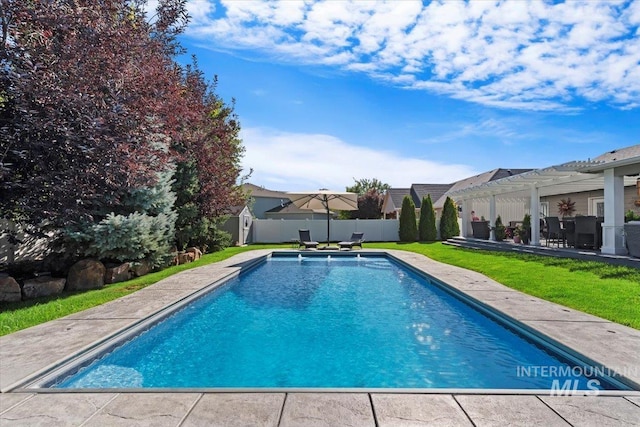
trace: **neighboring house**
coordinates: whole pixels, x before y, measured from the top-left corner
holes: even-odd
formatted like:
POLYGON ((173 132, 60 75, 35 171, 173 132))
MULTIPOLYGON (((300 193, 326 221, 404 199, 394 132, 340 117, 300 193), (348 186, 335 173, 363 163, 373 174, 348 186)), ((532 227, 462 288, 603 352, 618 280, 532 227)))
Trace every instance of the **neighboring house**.
MULTIPOLYGON (((289 200, 281 206, 274 207, 265 213, 265 218, 268 219, 318 219, 327 220, 327 215, 326 210, 322 209, 317 210, 303 209, 296 206, 289 200)), ((335 212, 330 212, 330 217, 335 219, 336 215, 335 212)))
POLYGON ((402 207, 402 203, 405 196, 411 196, 411 188, 391 188, 386 191, 383 200, 382 211, 384 219, 398 219, 402 207))
POLYGON ((442 199, 444 200, 443 196, 451 189, 454 184, 412 184, 412 195, 415 201, 417 198, 420 202, 415 205, 418 209, 418 216, 419 214, 419 210, 421 207, 421 203, 422 199, 428 195, 431 195, 432 202, 435 209, 435 204, 438 200, 442 199))
MULTIPOLYGON (((495 169, 490 171, 455 182, 451 184, 414 184, 409 188, 389 189, 385 195, 383 203, 383 212, 385 219, 390 218, 398 218, 402 207, 402 201, 405 196, 410 196, 415 204, 417 217, 420 213, 421 203, 423 198, 430 194, 436 214, 439 217, 449 191, 457 190, 484 183, 502 178, 519 174, 532 169, 495 169)), ((478 216, 488 216, 488 202, 486 209, 482 203, 478 203, 477 209, 475 209, 478 216)), ((514 214, 520 220, 524 214, 524 210, 520 216, 519 212, 514 214)))
MULTIPOLYGON (((266 189, 249 183, 243 184, 243 189, 249 196, 249 206, 254 218, 259 219, 326 219, 326 210, 315 210, 301 209, 292 204, 286 192, 275 191, 266 189)), ((332 211, 331 216, 336 217, 332 211)))
POLYGON ((453 184, 413 184, 410 188, 395 189, 391 188, 384 195, 382 210, 384 219, 398 219, 402 207, 402 203, 405 196, 410 196, 416 208, 416 215, 419 216, 421 207, 422 199, 430 195, 433 203, 439 199, 453 184))
POLYGON ((269 190, 246 182, 242 187, 245 192, 249 197, 249 206, 254 218, 263 219, 267 219, 266 212, 274 208, 283 206, 290 201, 286 194, 287 193, 269 190))

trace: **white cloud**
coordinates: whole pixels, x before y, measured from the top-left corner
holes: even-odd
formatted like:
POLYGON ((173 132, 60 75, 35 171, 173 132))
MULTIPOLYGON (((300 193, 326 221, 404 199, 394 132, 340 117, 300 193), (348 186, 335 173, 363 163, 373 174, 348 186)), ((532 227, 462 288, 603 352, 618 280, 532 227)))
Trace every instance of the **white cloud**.
POLYGON ((640 81, 637 77, 640 66, 640 1, 631 2, 606 0, 551 2, 433 1, 425 5, 420 1, 282 1, 222 0, 215 4, 202 0, 190 0, 189 7, 197 15, 188 32, 193 37, 207 39, 214 48, 232 50, 239 49, 257 51, 278 61, 329 66, 360 73, 403 87, 429 91, 486 105, 535 110, 571 109, 576 101, 606 102, 624 109, 640 103, 640 81))
POLYGON ((291 133, 261 128, 244 128, 240 134, 247 152, 242 162, 245 171, 253 169, 253 174, 249 181, 273 190, 302 191, 323 188, 340 191, 353 184, 355 179, 376 178, 395 187, 407 187, 414 183, 449 183, 478 173, 469 166, 457 164, 443 164, 426 159, 406 158, 393 151, 383 151, 349 144, 333 136, 321 134, 311 134, 291 133))
POLYGON ((495 141, 505 145, 510 145, 520 142, 529 140, 533 136, 537 136, 532 133, 531 128, 536 128, 530 117, 518 117, 510 118, 502 117, 499 119, 492 117, 481 118, 474 122, 454 122, 451 127, 452 130, 423 139, 421 142, 427 144, 436 144, 449 143, 463 139, 467 140, 479 137, 482 138, 490 138, 495 141))

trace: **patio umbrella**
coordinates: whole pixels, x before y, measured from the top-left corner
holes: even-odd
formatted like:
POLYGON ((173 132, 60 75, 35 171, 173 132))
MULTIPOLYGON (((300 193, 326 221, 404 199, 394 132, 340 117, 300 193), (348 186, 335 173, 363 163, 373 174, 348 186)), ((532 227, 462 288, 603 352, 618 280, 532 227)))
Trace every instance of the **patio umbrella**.
POLYGON ((302 209, 326 209, 327 215, 327 245, 329 245, 330 239, 330 210, 342 210, 349 211, 358 209, 357 194, 349 192, 336 192, 324 189, 307 192, 291 192, 287 194, 294 205, 302 209))

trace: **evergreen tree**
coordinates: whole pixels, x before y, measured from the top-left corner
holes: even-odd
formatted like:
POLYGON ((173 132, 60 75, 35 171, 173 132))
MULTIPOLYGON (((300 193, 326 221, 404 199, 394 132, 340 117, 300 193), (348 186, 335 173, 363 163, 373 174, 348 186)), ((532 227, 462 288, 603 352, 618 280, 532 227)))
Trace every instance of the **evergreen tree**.
POLYGON ((415 210, 415 205, 409 196, 405 196, 403 200, 399 221, 399 237, 401 242, 415 242, 418 234, 415 210))
POLYGON ((122 198, 122 203, 115 212, 108 213, 98 222, 82 222, 64 229, 62 233, 66 251, 76 256, 87 257, 94 257, 106 262, 138 261, 147 258, 155 267, 164 266, 171 257, 171 248, 174 243, 176 214, 173 208, 176 197, 171 188, 173 182, 171 172, 163 172, 158 174, 157 184, 152 187, 135 189, 122 198))
POLYGON ((435 241, 437 238, 437 233, 435 213, 433 208, 433 204, 429 193, 422 201, 421 208, 419 226, 419 241, 435 241))
POLYGON ((219 229, 220 225, 227 217, 207 217, 202 215, 198 203, 198 197, 200 189, 195 161, 187 161, 179 164, 176 171, 174 186, 177 195, 176 206, 177 217, 175 237, 176 247, 181 250, 191 246, 199 247, 203 252, 220 250, 230 245, 231 235, 219 229))
POLYGON ((456 207, 453 201, 450 197, 447 197, 443 208, 442 215, 440 223, 440 232, 442 240, 446 240, 453 237, 459 236, 460 232, 458 222, 458 217, 456 207))
POLYGON ((495 222, 495 237, 497 241, 501 241, 505 239, 506 235, 506 227, 504 226, 500 215, 498 215, 495 222))
POLYGON ((183 118, 184 130, 173 142, 173 147, 180 155, 176 173, 176 180, 173 188, 178 197, 176 204, 178 215, 176 226, 176 245, 180 250, 188 246, 198 246, 204 251, 225 248, 230 242, 232 236, 219 229, 231 208, 243 205, 247 200, 237 183, 241 169, 240 162, 244 149, 239 138, 240 125, 234 112, 233 103, 229 106, 215 94, 216 81, 207 82, 195 59, 193 63, 184 68, 182 77, 184 90, 183 96, 190 107, 183 118))

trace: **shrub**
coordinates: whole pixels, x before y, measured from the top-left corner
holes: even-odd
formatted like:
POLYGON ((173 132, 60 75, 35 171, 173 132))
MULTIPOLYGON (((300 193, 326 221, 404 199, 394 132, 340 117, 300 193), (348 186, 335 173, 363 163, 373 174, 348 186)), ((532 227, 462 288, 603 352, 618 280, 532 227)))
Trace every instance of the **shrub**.
POLYGON ((625 214, 625 222, 633 221, 637 221, 640 220, 640 214, 636 214, 633 210, 629 209, 625 214))
POLYGON ((419 226, 419 241, 435 241, 437 237, 436 219, 432 201, 430 195, 422 199, 419 226))
POLYGON ((220 226, 226 221, 227 217, 223 215, 207 215, 201 204, 203 198, 201 194, 201 185, 198 175, 197 163, 193 161, 179 162, 176 169, 175 180, 172 187, 177 196, 175 207, 177 214, 175 230, 175 242, 177 249, 182 250, 192 246, 198 247, 204 252, 212 252, 223 249, 229 246, 231 242, 231 235, 221 230, 220 226))
POLYGON ((522 228, 520 235, 524 244, 528 244, 529 240, 531 236, 531 215, 529 214, 525 214, 523 218, 523 223, 521 228, 522 228))
POLYGON ((459 236, 460 232, 458 223, 458 219, 457 210, 455 204, 451 198, 447 197, 443 207, 442 216, 440 223, 440 231, 442 240, 446 240, 453 237, 459 236))
POLYGON ((503 224, 500 216, 498 215, 495 222, 495 237, 497 241, 501 241, 505 239, 506 235, 506 228, 503 224))
POLYGON ((415 205, 409 196, 405 196, 403 200, 399 221, 399 237, 401 242, 415 242, 418 234, 416 219, 415 205))
POLYGON ((128 215, 118 215, 111 213, 97 224, 91 225, 81 230, 69 233, 68 238, 76 244, 80 255, 108 261, 134 261, 148 258, 154 266, 163 266, 170 256, 171 243, 173 239, 173 224, 175 220, 175 214, 161 214, 154 216, 138 212, 134 212, 128 215))
POLYGON ((135 261, 148 258, 155 267, 164 265, 171 257, 171 249, 173 245, 176 214, 173 210, 175 195, 171 190, 172 181, 170 172, 159 174, 157 185, 150 188, 141 188, 131 191, 123 200, 123 204, 117 207, 117 212, 110 212, 97 222, 84 222, 64 230, 64 241, 67 251, 75 255, 85 257, 94 257, 104 261, 135 261))

